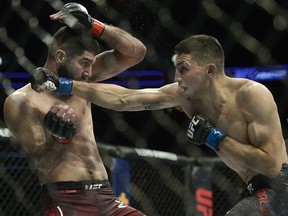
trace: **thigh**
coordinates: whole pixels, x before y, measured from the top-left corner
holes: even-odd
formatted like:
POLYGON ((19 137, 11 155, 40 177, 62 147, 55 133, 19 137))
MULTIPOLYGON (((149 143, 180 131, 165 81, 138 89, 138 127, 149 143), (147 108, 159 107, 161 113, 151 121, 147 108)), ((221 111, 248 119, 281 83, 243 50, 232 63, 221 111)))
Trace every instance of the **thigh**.
POLYGON ((225 214, 225 216, 261 216, 261 214, 259 210, 259 208, 257 208, 259 202, 257 197, 255 196, 248 196, 235 205, 234 207, 225 214))
POLYGON ((114 216, 145 216, 145 214, 134 208, 126 204, 118 199, 110 188, 106 189, 100 190, 95 199, 100 207, 101 211, 101 215, 114 216))
POLYGON ((82 192, 68 192, 62 193, 58 191, 53 193, 47 194, 42 197, 42 203, 44 214, 44 216, 64 216, 68 215, 71 216, 80 216, 78 215, 84 216, 99 215, 100 209, 99 211, 99 206, 94 203, 89 196, 82 192))

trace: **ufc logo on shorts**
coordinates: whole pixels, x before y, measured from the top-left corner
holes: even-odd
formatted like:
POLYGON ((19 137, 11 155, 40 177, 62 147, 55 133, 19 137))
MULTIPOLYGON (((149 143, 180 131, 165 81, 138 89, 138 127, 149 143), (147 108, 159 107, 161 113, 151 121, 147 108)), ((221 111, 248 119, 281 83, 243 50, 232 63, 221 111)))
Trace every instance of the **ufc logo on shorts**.
POLYGON ((104 185, 102 184, 91 184, 89 185, 85 185, 85 190, 92 190, 99 189, 104 185))
POLYGON ((199 122, 199 118, 197 121, 195 118, 195 116, 194 116, 191 121, 188 128, 187 135, 189 138, 193 139, 195 129, 194 126, 196 126, 199 122))

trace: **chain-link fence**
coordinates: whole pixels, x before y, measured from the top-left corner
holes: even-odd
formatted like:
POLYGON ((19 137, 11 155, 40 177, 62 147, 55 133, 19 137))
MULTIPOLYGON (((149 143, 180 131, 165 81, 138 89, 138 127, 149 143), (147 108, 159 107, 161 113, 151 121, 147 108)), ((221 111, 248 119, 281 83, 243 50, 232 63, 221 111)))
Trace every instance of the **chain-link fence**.
MULTIPOLYGON (((284 0, 235 0, 231 1, 223 0, 184 0, 179 2, 174 0, 78 0, 76 2, 84 5, 92 16, 106 23, 121 27, 140 39, 147 46, 147 55, 143 61, 130 70, 142 72, 153 71, 155 72, 141 77, 135 77, 133 73, 128 76, 117 79, 126 80, 124 85, 135 88, 142 87, 156 87, 174 81, 174 68, 171 59, 174 47, 177 43, 189 35, 203 33, 212 35, 218 38, 224 49, 226 56, 226 67, 251 66, 261 66, 287 64, 288 12, 288 3, 284 0), (156 76, 150 74, 157 74, 160 70, 160 74, 156 76), (144 82, 138 82, 144 78, 144 82)), ((0 85, 6 88, 0 88, 1 105, 0 109, 1 119, 3 119, 2 107, 6 96, 16 89, 20 88, 28 82, 29 73, 37 66, 42 66, 46 60, 47 50, 46 44, 50 40, 51 36, 62 24, 49 20, 49 15, 59 10, 69 0, 0 0, 0 85)), ((182 138, 181 128, 185 128, 187 119, 184 115, 168 110, 164 111, 129 114, 111 114, 116 117, 120 117, 126 121, 128 125, 139 126, 132 121, 136 119, 147 122, 156 127, 150 127, 152 131, 159 131, 168 140, 164 149, 157 135, 149 131, 138 144, 142 147, 173 151, 190 156, 199 150, 187 145, 186 140, 182 138), (172 121, 172 124, 162 125, 166 121, 172 121), (159 120, 160 116, 166 120, 159 120), (178 136, 174 136, 175 129, 178 136)), ((288 95, 287 84, 282 80, 264 83, 272 92, 276 99, 285 137, 288 133, 287 125, 288 107, 287 99, 288 95)), ((111 129, 115 139, 111 139, 104 131, 111 126, 106 126, 104 117, 95 116, 97 135, 101 141, 116 144, 121 140, 122 145, 136 146, 130 134, 123 135, 122 131, 118 128, 111 129)), ((105 44, 101 44, 103 49, 107 48, 105 44)), ((100 109, 100 113, 107 112, 100 109)), ((147 128, 140 128, 143 130, 147 131, 147 128)))
MULTIPOLYGON (((174 71, 171 59, 174 46, 182 39, 192 34, 205 33, 217 37, 223 46, 226 56, 227 67, 248 66, 287 65, 288 33, 288 1, 284 0, 200 0, 181 0, 80 0, 75 1, 84 5, 92 16, 104 22, 121 27, 140 39, 147 47, 147 54, 144 61, 132 68, 133 73, 110 80, 132 88, 149 87, 157 87, 174 80, 174 71)), ((197 147, 187 144, 186 135, 187 117, 182 113, 173 109, 132 113, 119 113, 93 106, 92 111, 97 141, 117 145, 166 151, 190 157, 188 161, 179 164, 153 158, 147 159, 127 158, 132 175, 130 180, 131 188, 130 203, 145 212, 149 210, 149 215, 193 215, 197 209, 213 210, 216 215, 222 215, 245 194, 242 181, 230 170, 211 161, 208 171, 192 161, 195 157, 215 156, 207 147, 197 147), (212 180, 202 185, 206 175, 212 180), (201 193, 205 193, 205 199, 201 199, 201 193), (186 162, 194 166, 187 168, 186 162), (193 170, 199 174, 191 176, 193 170), (205 203, 198 202, 197 197, 205 203), (198 185, 200 189, 193 188, 198 185), (202 190, 202 186, 208 187, 202 190)), ((5 97, 28 82, 29 74, 36 66, 42 66, 46 59, 47 43, 53 34, 62 24, 49 20, 49 15, 60 9, 62 5, 70 1, 50 0, 0 0, 0 80, 1 114, 0 127, 5 127, 2 109, 5 97)), ((38 181, 29 163, 18 147, 17 143, 11 143, 5 135, 8 131, 0 130, 0 159, 0 216, 13 215, 39 215, 39 186, 38 181)), ((272 92, 277 103, 285 138, 288 137, 287 121, 288 111, 288 90, 287 80, 279 79, 271 81, 262 81, 272 92)), ((124 159, 110 152, 102 155, 113 183, 113 165, 117 158, 124 159)), ((100 44, 104 50, 106 44, 100 44)))
MULTIPOLYGON (((219 159, 213 159, 206 157, 200 159, 181 156, 172 153, 152 150, 124 147, 117 147, 105 144, 99 144, 99 149, 108 172, 115 194, 120 197, 123 201, 151 216, 187 216, 202 215, 200 206, 207 208, 216 216, 224 215, 230 208, 246 195, 245 189, 245 185, 238 175, 225 166, 219 159), (198 192, 200 191, 211 193, 210 197, 198 192), (122 178, 126 175, 125 179, 122 178)), ((40 192, 40 186, 36 174, 25 155, 20 151, 16 142, 11 145, 9 138, 1 137, 0 172, 1 170, 0 187, 1 194, 0 203, 0 216, 41 216, 40 192), (3 146, 5 144, 13 147, 8 148, 3 146)))

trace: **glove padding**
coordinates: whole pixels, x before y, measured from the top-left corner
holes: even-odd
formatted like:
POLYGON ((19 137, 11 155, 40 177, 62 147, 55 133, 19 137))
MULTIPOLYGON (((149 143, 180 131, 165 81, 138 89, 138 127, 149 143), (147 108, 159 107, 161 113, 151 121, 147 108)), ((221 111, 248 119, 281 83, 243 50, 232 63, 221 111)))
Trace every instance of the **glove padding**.
POLYGON ((101 22, 97 20, 92 18, 89 14, 87 10, 83 5, 73 2, 64 5, 61 10, 67 17, 65 18, 65 22, 70 28, 77 29, 85 29, 93 36, 97 38, 101 36, 104 31, 105 27, 105 25, 101 22))
POLYGON ((37 91, 41 91, 54 92, 59 94, 70 95, 72 91, 73 81, 70 79, 65 78, 61 77, 59 78, 54 74, 45 68, 41 67, 37 67, 39 68, 34 69, 32 73, 30 74, 32 75, 31 80, 31 85, 33 89, 37 91))
POLYGON ((57 115, 53 113, 52 114, 51 109, 46 115, 44 119, 44 124, 45 126, 56 141, 62 144, 66 144, 70 143, 72 139, 76 132, 76 128, 74 124, 75 123, 70 123, 62 121, 59 117, 55 116, 57 115))
POLYGON ((76 18, 80 24, 82 24, 85 29, 89 31, 92 27, 94 22, 93 19, 88 13, 87 9, 82 5, 74 2, 71 2, 64 5, 61 10, 67 17, 65 20, 65 22, 68 26, 74 28, 72 27, 76 27, 72 25, 76 23, 73 22, 73 18, 76 18))
POLYGON ((222 129, 214 127, 214 126, 209 120, 204 117, 200 115, 194 114, 191 119, 191 121, 188 128, 187 134, 189 142, 190 142, 197 145, 201 145, 203 144, 211 148, 216 151, 217 150, 219 150, 219 144, 222 139, 226 136, 226 134, 222 129))

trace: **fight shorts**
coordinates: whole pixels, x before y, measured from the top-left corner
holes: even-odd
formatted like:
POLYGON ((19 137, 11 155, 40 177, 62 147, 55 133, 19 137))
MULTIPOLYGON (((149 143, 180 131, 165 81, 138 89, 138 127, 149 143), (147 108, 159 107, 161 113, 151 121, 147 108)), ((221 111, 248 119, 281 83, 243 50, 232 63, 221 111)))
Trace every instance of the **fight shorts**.
POLYGON ((113 192, 110 184, 108 180, 100 181, 96 181, 92 181, 70 182, 58 182, 45 184, 41 186, 41 198, 44 216, 109 216, 144 216, 145 214, 125 204, 117 198, 113 192))
POLYGON ((231 216, 267 216, 287 216, 288 214, 288 164, 283 164, 280 172, 277 177, 272 179, 262 175, 257 175, 250 180, 247 185, 247 190, 249 191, 250 195, 245 198, 235 205, 231 210, 226 213, 226 215, 231 216))

